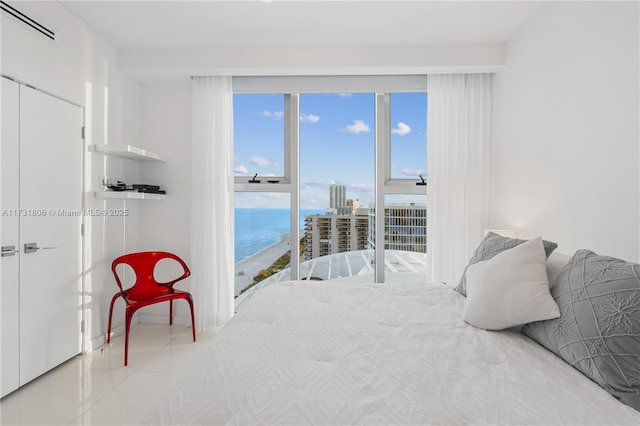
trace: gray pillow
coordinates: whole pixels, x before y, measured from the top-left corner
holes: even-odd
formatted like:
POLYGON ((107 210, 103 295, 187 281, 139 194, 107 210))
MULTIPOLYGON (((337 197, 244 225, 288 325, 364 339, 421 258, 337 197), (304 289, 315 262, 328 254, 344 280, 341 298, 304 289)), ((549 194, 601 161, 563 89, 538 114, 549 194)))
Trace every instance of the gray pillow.
MULTIPOLYGON (((491 232, 489 232, 474 252, 463 273, 458 285, 455 290, 466 297, 466 276, 467 268, 472 265, 481 261, 489 260, 499 253, 514 247, 527 241, 528 240, 517 239, 505 237, 491 232)), ((543 240, 543 246, 547 257, 557 248, 557 244, 549 241, 543 240)))
POLYGON ((589 250, 578 250, 550 288, 551 294, 559 306, 561 316, 556 319, 534 322, 523 327, 522 332, 560 357, 624 403, 640 411, 640 265, 611 257, 601 256, 589 250))

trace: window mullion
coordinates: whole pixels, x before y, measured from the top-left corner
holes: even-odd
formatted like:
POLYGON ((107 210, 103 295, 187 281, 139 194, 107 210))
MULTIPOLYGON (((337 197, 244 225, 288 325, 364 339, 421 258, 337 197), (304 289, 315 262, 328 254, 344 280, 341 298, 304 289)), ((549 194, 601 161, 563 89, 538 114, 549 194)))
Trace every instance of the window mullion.
POLYGON ((390 143, 390 107, 389 103, 390 97, 388 93, 376 93, 376 102, 375 109, 376 113, 375 156, 375 252, 375 282, 380 283, 384 283, 385 220, 384 198, 384 188, 390 174, 389 162, 387 161, 390 143))
POLYGON ((288 169, 288 176, 290 180, 291 224, 291 243, 290 247, 291 253, 291 280, 299 280, 300 246, 300 225, 299 221, 300 215, 300 181, 299 177, 300 173, 299 162, 299 94, 285 95, 285 148, 286 162, 288 169))

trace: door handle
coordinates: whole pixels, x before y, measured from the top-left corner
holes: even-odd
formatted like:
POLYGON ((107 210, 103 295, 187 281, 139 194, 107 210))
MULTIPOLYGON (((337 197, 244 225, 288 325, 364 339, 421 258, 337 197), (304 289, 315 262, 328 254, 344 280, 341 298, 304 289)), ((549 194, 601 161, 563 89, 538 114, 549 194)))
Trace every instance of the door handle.
POLYGON ((1 249, 1 257, 4 257, 13 256, 18 253, 19 253, 19 250, 17 250, 16 251, 15 246, 2 246, 1 249))
POLYGON ((38 248, 37 243, 25 243, 24 246, 24 250, 25 254, 34 253, 38 251, 39 250, 44 250, 57 249, 57 247, 39 247, 38 248))

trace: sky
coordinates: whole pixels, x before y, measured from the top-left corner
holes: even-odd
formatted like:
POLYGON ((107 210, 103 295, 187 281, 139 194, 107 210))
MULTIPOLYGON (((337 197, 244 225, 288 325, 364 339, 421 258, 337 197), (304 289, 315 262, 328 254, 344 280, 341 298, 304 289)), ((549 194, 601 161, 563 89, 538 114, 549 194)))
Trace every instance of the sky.
MULTIPOLYGON (((324 209, 329 207, 329 185, 340 184, 347 186, 347 198, 359 199, 361 205, 368 206, 374 198, 375 93, 341 93, 337 94, 300 94, 300 209, 324 209)), ((280 176, 284 175, 284 94, 236 94, 234 98, 234 171, 236 175, 280 176)), ((391 95, 391 163, 392 177, 418 179, 419 173, 426 177, 426 123, 427 97, 424 93, 395 93, 391 95)), ((289 194, 247 193, 236 196, 236 207, 273 208, 289 208, 289 194)))

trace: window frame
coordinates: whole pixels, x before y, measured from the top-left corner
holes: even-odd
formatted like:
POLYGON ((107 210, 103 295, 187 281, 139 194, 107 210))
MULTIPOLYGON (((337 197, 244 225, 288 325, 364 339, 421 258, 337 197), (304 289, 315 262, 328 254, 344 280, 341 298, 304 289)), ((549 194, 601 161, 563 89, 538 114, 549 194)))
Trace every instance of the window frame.
MULTIPOLYGON (((260 180, 260 183, 250 183, 254 176, 234 176, 234 192, 285 192, 282 188, 276 189, 278 187, 290 185, 292 181, 290 172, 292 144, 291 134, 288 134, 290 117, 290 110, 292 107, 291 95, 286 93, 275 93, 284 95, 284 138, 283 145, 284 153, 283 164, 284 176, 263 176, 257 175, 255 180, 260 180), (277 180, 277 183, 271 183, 266 181, 269 180, 277 180), (263 183, 272 189, 266 189, 263 183)), ((247 93, 236 93, 239 94, 249 94, 247 93)), ((255 93, 258 94, 265 94, 263 93, 255 93)))
MULTIPOLYGON (((385 139, 381 148, 382 157, 388 159, 384 165, 384 193, 387 194, 414 195, 412 194, 421 195, 426 191, 425 185, 417 185, 420 180, 413 178, 394 178, 391 174, 391 165, 392 161, 391 154, 391 129, 392 125, 391 120, 391 93, 386 92, 384 93, 375 93, 381 97, 376 96, 376 106, 381 112, 380 119, 388 120, 387 126, 382 130, 385 139)), ((416 92, 414 93, 423 92, 426 94, 426 89, 423 91, 419 90, 409 91, 405 91, 402 93, 416 92)), ((379 120, 378 115, 375 120, 379 120)), ((426 176, 423 176, 426 181, 426 176)))
MULTIPOLYGON (((299 106, 301 93, 373 93, 375 101, 375 139, 374 150, 375 162, 374 195, 375 205, 383 207, 375 212, 376 235, 375 250, 375 282, 384 284, 384 197, 389 194, 426 195, 426 185, 416 185, 416 179, 391 178, 391 117, 390 104, 391 92, 427 92, 426 75, 405 75, 401 76, 331 76, 309 77, 233 77, 233 94, 258 94, 273 93, 285 95, 284 116, 284 177, 270 177, 270 180, 280 180, 276 183, 269 183, 263 176, 258 183, 249 183, 251 176, 234 176, 234 192, 281 192, 290 194, 291 228, 291 241, 300 241, 299 205, 300 197, 300 161, 299 106)), ((300 280, 300 253, 299 244, 291 244, 291 264, 291 280, 300 280)))

